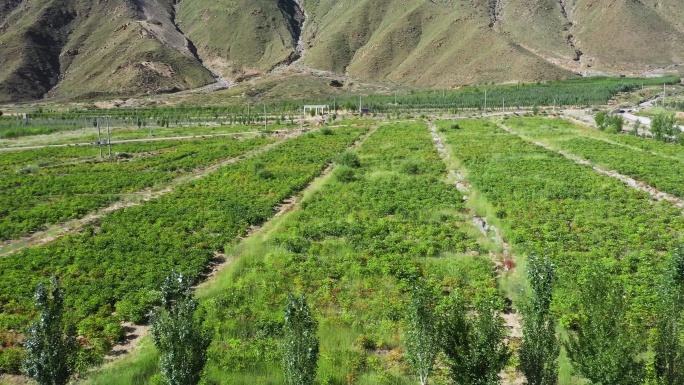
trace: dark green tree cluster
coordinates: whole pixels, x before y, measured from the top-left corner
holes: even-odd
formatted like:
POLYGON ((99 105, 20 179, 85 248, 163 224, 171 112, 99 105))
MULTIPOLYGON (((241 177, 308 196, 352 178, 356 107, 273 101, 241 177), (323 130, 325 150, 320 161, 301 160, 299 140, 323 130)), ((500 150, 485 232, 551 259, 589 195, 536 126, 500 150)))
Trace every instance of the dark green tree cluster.
POLYGON ((580 280, 579 301, 580 308, 578 321, 569 334, 568 340, 563 344, 575 371, 581 376, 590 380, 592 384, 630 385, 642 383, 645 375, 644 364, 638 356, 645 350, 643 334, 631 325, 627 318, 628 302, 622 283, 597 262, 585 269, 580 280))
POLYGON ((43 283, 38 284, 35 294, 35 304, 39 314, 38 318, 28 329, 24 343, 26 350, 25 373, 41 385, 63 385, 68 382, 75 369, 77 346, 75 328, 66 324, 63 318, 64 312, 64 292, 59 286, 57 279, 53 277, 49 288, 43 283))
POLYGON ((647 347, 646 329, 631 324, 627 317, 627 295, 620 281, 598 264, 592 265, 584 271, 580 284, 580 309, 578 323, 571 329, 569 339, 563 344, 577 374, 590 380, 591 384, 610 385, 614 384, 623 385, 641 384, 645 382, 661 385, 684 385, 684 345, 682 341, 682 332, 681 321, 684 309, 684 248, 681 244, 674 251, 667 265, 657 288, 658 303, 656 305, 655 319, 651 342, 651 348, 654 354, 651 371, 644 357, 647 347))
POLYGON ((682 328, 681 323, 682 313, 684 309, 684 246, 680 245, 675 251, 665 271, 659 289, 659 299, 653 347, 654 353, 654 368, 657 384, 662 385, 677 385, 684 384, 684 346, 681 341, 682 328))
POLYGON ((678 127, 674 114, 661 114, 653 117, 651 124, 651 133, 654 139, 665 142, 675 142, 681 144, 684 140, 684 136, 678 127))
POLYGON ((493 295, 476 300, 474 306, 470 307, 461 292, 456 291, 438 302, 434 293, 425 283, 414 285, 407 315, 406 337, 407 357, 417 374, 422 385, 426 384, 438 352, 443 352, 449 371, 449 375, 454 383, 468 385, 492 385, 500 383, 499 373, 504 369, 510 357, 510 352, 505 342, 508 331, 500 314, 501 304, 493 295))
POLYGON ((600 112, 595 115, 594 119, 597 126, 599 130, 604 131, 611 133, 621 133, 624 125, 624 118, 620 115, 610 115, 605 112, 600 112))

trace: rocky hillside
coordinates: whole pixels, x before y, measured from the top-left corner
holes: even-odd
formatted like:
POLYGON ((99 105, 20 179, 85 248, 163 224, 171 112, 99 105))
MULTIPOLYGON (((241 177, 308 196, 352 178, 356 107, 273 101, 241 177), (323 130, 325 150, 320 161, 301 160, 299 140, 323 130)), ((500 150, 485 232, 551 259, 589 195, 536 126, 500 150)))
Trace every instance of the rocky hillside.
POLYGON ((170 92, 195 88, 219 81, 238 81, 285 67, 323 70, 377 82, 388 81, 438 87, 450 87, 463 84, 553 79, 583 74, 611 74, 646 75, 667 70, 678 71, 684 60, 684 3, 677 0, 23 0, 0 0, 0 103, 45 98, 76 98, 170 92))

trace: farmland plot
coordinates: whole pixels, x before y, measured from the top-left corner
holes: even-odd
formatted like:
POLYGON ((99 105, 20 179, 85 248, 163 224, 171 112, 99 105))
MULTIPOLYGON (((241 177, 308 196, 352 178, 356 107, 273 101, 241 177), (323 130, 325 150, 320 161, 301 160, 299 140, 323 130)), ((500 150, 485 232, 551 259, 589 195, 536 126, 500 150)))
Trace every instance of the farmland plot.
POLYGON ((53 274, 60 276, 67 291, 66 305, 72 320, 78 322, 78 333, 84 337, 84 361, 98 360, 121 335, 120 320, 144 321, 151 306, 158 301, 158 287, 171 269, 177 269, 196 281, 227 244, 235 242, 251 226, 260 224, 274 214, 274 208, 283 200, 299 191, 331 161, 335 155, 359 137, 362 129, 341 128, 330 134, 312 133, 290 140, 271 150, 244 161, 227 166, 204 178, 178 187, 174 192, 144 204, 112 213, 80 234, 67 236, 42 248, 32 248, 0 259, 0 318, 1 370, 17 372, 21 353, 15 331, 22 331, 33 314, 31 298, 36 284, 53 274))
POLYGON ((0 158, 0 240, 13 239, 44 228, 49 225, 80 217, 95 209, 121 199, 125 195, 163 182, 167 182, 183 174, 256 149, 275 140, 258 138, 249 140, 221 139, 118 144, 114 146, 115 160, 103 160, 98 157, 97 148, 72 147, 31 150, 3 154, 0 158))
POLYGON ((410 279, 425 276, 447 291, 460 287, 472 298, 476 295, 498 297, 489 257, 476 256, 485 251, 472 234, 478 233, 464 219, 464 206, 456 189, 443 182, 445 168, 431 142, 429 132, 424 124, 397 124, 382 127, 365 142, 359 153, 361 166, 357 169, 338 164, 329 181, 269 237, 261 252, 251 253, 237 261, 231 272, 229 282, 222 292, 205 303, 211 326, 216 334, 210 352, 209 380, 218 383, 249 383, 282 384, 279 344, 282 326, 282 308, 288 292, 305 292, 320 322, 321 356, 317 378, 335 383, 350 381, 363 384, 411 383, 411 374, 403 354, 403 321, 410 279))
POLYGON ((491 208, 488 214, 502 224, 503 234, 520 254, 534 253, 551 255, 557 265, 560 278, 555 306, 565 326, 571 325, 576 307, 577 282, 585 267, 597 260, 609 266, 611 272, 623 280, 629 294, 630 318, 637 325, 648 325, 655 301, 655 293, 652 289, 660 276, 661 264, 681 236, 684 224, 680 211, 668 202, 653 202, 648 194, 629 188, 617 180, 597 173, 589 167, 578 164, 554 152, 525 141, 496 127, 493 123, 482 121, 460 122, 460 129, 452 130, 449 123, 442 123, 446 130, 449 144, 467 172, 469 180, 491 208))
MULTIPOLYGON (((579 137, 573 132, 571 123, 558 119, 514 119, 506 122, 509 127, 522 135, 551 146, 556 149, 578 156, 600 166, 617 172, 643 182, 663 192, 668 193, 680 198, 684 198, 684 152, 684 148, 680 146, 641 138, 632 138, 631 143, 640 147, 635 147, 617 144, 599 138, 579 137), (671 150, 678 150, 671 155, 666 153, 671 150), (641 150, 642 146, 649 150, 641 150), (678 155, 677 159, 671 156, 678 155)), ((625 135, 613 135, 605 134, 606 139, 617 137, 623 140, 625 135)))
MULTIPOLYGON (((406 306, 412 281, 422 276, 444 292, 460 289, 470 301, 476 298, 500 301, 488 251, 490 244, 467 219, 460 192, 444 182, 445 167, 433 145, 427 127, 420 123, 398 123, 381 127, 366 140, 358 151, 360 163, 350 167, 342 159, 317 189, 304 198, 297 209, 235 248, 236 260, 220 274, 217 281, 198 293, 207 316, 207 325, 214 333, 206 374, 208 383, 240 383, 283 384, 281 367, 282 311, 288 292, 305 293, 319 325, 321 348, 317 378, 320 382, 371 384, 414 384, 414 377, 405 356, 404 333, 406 306)), ((88 383, 102 385, 133 379, 144 382, 157 371, 154 350, 144 349, 127 368, 125 379, 112 376, 121 366, 105 371, 88 383)))

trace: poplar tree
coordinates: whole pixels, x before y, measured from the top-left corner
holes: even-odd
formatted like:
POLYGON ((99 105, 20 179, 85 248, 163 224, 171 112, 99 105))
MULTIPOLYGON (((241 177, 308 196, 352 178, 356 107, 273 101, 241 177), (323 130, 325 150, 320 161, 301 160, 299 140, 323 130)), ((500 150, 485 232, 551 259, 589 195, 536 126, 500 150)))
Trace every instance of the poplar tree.
POLYGON ((576 327, 570 331, 568 338, 563 344, 575 371, 596 385, 634 385, 642 383, 645 375, 643 363, 638 358, 645 349, 642 336, 630 324, 627 319, 627 304, 625 291, 618 279, 613 279, 599 264, 594 264, 586 269, 580 282, 580 306, 579 317, 576 327))
POLYGON ((684 307, 682 301, 684 297, 684 245, 679 245, 675 250, 671 259, 663 275, 662 283, 659 288, 659 299, 655 331, 655 339, 653 349, 655 354, 654 359, 654 370, 658 385, 675 385, 684 384, 684 347, 681 341, 681 330, 680 321, 684 307))
POLYGON ((77 349, 76 334, 73 326, 67 326, 63 320, 64 308, 64 292, 59 286, 57 279, 53 276, 50 289, 44 283, 40 283, 37 287, 34 298, 36 307, 39 312, 39 318, 28 329, 24 343, 26 350, 26 357, 24 368, 27 375, 42 385, 65 385, 74 371, 77 349))
POLYGON ((319 348, 319 341, 317 335, 317 322, 314 318, 308 306, 304 295, 295 296, 290 293, 284 314, 284 339, 282 347, 282 365, 287 385, 312 385, 316 377, 316 373, 319 348))
POLYGON ((166 279, 162 286, 162 307, 153 315, 151 331, 154 343, 160 353, 160 362, 161 374, 169 385, 194 385, 199 383, 207 358, 207 349, 211 341, 210 334, 201 326, 202 320, 195 317, 197 305, 190 288, 190 282, 182 275, 173 271, 166 279))
POLYGON ((408 305, 408 312, 406 328, 406 339, 407 357, 409 361, 418 375, 421 385, 426 385, 428 377, 433 367, 438 349, 436 320, 434 315, 435 299, 427 284, 419 281, 413 285, 410 301, 408 305))
POLYGON ((550 312, 553 286, 556 280, 555 267, 547 256, 541 257, 531 255, 528 259, 528 279, 530 283, 531 293, 529 301, 521 307, 523 338, 519 349, 520 369, 525 376, 529 385, 555 385, 558 381, 558 365, 557 360, 560 350, 560 345, 555 333, 556 323, 550 312))
POLYGON ((508 331, 499 313, 500 307, 494 298, 481 299, 477 302, 473 311, 469 311, 463 298, 459 295, 452 294, 441 307, 439 323, 439 337, 441 348, 447 359, 450 376, 455 383, 461 385, 493 385, 500 384, 501 380, 499 374, 505 367, 510 357, 510 353, 505 343, 508 331))

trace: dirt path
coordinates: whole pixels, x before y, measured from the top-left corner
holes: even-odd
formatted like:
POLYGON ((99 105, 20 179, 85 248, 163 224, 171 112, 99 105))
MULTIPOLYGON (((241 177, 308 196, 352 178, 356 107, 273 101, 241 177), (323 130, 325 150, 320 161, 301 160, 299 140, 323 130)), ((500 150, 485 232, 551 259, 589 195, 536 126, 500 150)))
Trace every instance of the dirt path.
POLYGON ((4 242, 0 247, 0 256, 7 256, 29 247, 43 245, 68 234, 76 233, 85 226, 98 220, 108 214, 122 209, 139 205, 143 203, 160 197, 173 191, 177 186, 200 179, 214 172, 223 167, 255 156, 270 150, 291 138, 301 135, 303 132, 296 132, 266 146, 214 164, 208 167, 185 174, 168 182, 152 188, 148 188, 131 194, 126 194, 126 199, 115 202, 108 206, 99 209, 81 218, 74 219, 69 221, 51 226, 45 230, 34 233, 29 236, 4 242))
MULTIPOLYGON (((490 252, 490 258, 494 264, 499 277, 515 268, 513 256, 510 251, 510 246, 503 237, 499 229, 495 226, 488 223, 486 218, 473 214, 472 219, 472 223, 484 236, 488 238, 492 237, 495 242, 501 246, 502 250, 502 255, 499 259, 495 253, 490 252)), ((501 313, 506 325, 510 331, 508 338, 519 340, 522 336, 521 318, 518 312, 512 310, 501 313)), ((448 167, 451 154, 444 144, 444 140, 437 130, 434 122, 428 121, 427 123, 433 138, 434 145, 440 156, 448 167)), ((521 385, 525 383, 523 375, 514 370, 504 370, 499 374, 502 380, 502 385, 521 385)), ((448 175, 454 177, 454 186, 462 193, 469 194, 471 190, 471 186, 463 177, 459 170, 453 169, 448 169, 448 175)), ((465 195, 462 199, 466 200, 469 195, 465 195)))
MULTIPOLYGON (((257 131, 247 131, 243 132, 218 134, 194 135, 183 136, 161 137, 120 140, 112 140, 111 144, 136 143, 161 141, 178 140, 201 139, 207 138, 222 137, 257 135, 261 133, 257 131)), ((79 143, 74 143, 32 146, 8 147, 0 148, 0 152, 5 152, 29 150, 55 147, 88 146, 97 146, 92 142, 83 142, 79 143)))
POLYGON ((150 329, 150 325, 137 325, 130 322, 124 322, 122 325, 125 335, 122 341, 113 346, 111 350, 104 358, 104 362, 110 362, 130 353, 138 346, 141 339, 149 333, 150 329))
POLYGON ((684 201, 674 196, 658 190, 647 184, 612 170, 605 169, 587 160, 562 150, 555 149, 547 144, 535 140, 518 133, 509 127, 499 123, 499 127, 511 134, 515 135, 526 141, 534 144, 543 148, 557 153, 573 161, 578 164, 590 167, 598 173, 612 177, 621 181, 630 187, 648 193, 653 198, 658 201, 667 201, 671 203, 676 207, 680 208, 684 208, 684 201))
MULTIPOLYGON (((510 247, 501 234, 498 228, 488 223, 486 219, 477 215, 473 215, 472 223, 488 238, 492 232, 495 241, 502 247, 503 257, 505 261, 511 258, 510 247)), ((446 163, 451 157, 451 155, 444 145, 443 139, 439 134, 434 123, 430 121, 428 125, 433 138, 433 142, 439 154, 446 163)), ((453 169, 449 169, 447 173, 455 179, 454 185, 461 193, 469 194, 471 187, 462 175, 459 170, 453 169)), ((507 264, 503 263, 504 271, 508 271, 507 264)), ((495 263, 501 264, 501 261, 495 261, 495 263)), ((465 201, 468 196, 464 196, 465 201)))

